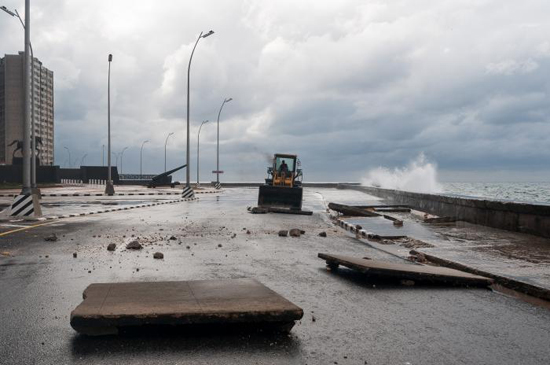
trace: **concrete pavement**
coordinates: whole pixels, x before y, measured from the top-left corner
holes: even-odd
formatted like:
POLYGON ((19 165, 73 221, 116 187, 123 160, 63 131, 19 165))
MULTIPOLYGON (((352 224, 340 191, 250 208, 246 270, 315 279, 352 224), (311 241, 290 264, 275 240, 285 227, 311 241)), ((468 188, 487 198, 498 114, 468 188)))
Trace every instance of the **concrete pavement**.
POLYGON ((62 364, 66 363, 99 364, 235 364, 442 364, 478 363, 489 364, 546 364, 550 354, 550 311, 502 294, 483 289, 450 288, 438 286, 401 286, 394 282, 365 280, 362 275, 343 269, 334 274, 326 272, 324 262, 317 258, 317 253, 324 252, 402 262, 400 257, 370 247, 332 223, 325 210, 329 201, 367 206, 379 200, 359 192, 317 188, 305 189, 304 209, 314 210, 314 216, 294 216, 270 214, 252 215, 245 208, 256 204, 257 188, 236 188, 219 195, 205 195, 194 201, 64 220, 0 237, 0 263, 0 305, 3 315, 0 333, 0 360, 7 364, 62 364), (305 310, 304 317, 287 337, 212 334, 168 335, 91 338, 78 335, 69 325, 69 313, 80 303, 83 290, 93 282, 160 281, 243 278, 255 278, 305 310), (299 238, 277 236, 278 230, 298 227, 307 232, 299 238), (140 237, 145 249, 138 252, 124 250, 124 244, 136 237, 140 237), (52 242, 44 241, 44 237, 54 232, 59 240, 52 242), (159 251, 164 253, 164 260, 154 260, 152 254, 159 251), (118 245, 114 253, 106 250, 109 242, 118 245), (327 231, 326 239, 317 235, 327 231))

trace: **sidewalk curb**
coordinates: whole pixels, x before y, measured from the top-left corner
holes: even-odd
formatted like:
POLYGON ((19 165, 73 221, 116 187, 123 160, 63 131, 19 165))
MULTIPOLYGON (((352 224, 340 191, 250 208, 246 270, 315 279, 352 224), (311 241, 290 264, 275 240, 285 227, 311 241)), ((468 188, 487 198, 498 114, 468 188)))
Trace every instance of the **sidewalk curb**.
POLYGON ((186 199, 179 199, 162 202, 151 203, 147 204, 136 205, 119 208, 108 209, 97 211, 88 212, 71 214, 56 216, 51 216, 43 217, 40 219, 46 221, 53 220, 86 216, 119 211, 130 210, 140 208, 157 206, 161 205, 170 204, 189 201, 194 201, 199 199, 197 198, 190 198, 186 199))
MULTIPOLYGON (((94 196, 110 196, 103 193, 75 193, 71 194, 61 193, 60 194, 56 193, 52 193, 48 194, 41 194, 42 197, 72 197, 87 196, 85 197, 94 196)), ((164 192, 162 193, 116 193, 112 196, 147 196, 168 195, 181 195, 181 192, 164 192)), ((195 194, 210 194, 219 193, 222 191, 195 191, 195 194)), ((15 197, 19 194, 0 194, 0 197, 15 197)))

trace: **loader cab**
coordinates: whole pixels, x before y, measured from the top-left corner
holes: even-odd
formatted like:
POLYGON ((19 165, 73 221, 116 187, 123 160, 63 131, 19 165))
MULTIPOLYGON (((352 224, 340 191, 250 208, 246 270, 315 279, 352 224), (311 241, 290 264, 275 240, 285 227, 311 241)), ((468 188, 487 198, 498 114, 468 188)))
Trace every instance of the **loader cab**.
POLYGON ((268 169, 268 175, 272 175, 267 178, 265 182, 269 185, 285 187, 294 187, 296 182, 296 178, 300 175, 297 168, 298 162, 296 155, 280 154, 275 154, 273 160, 273 166, 268 169))

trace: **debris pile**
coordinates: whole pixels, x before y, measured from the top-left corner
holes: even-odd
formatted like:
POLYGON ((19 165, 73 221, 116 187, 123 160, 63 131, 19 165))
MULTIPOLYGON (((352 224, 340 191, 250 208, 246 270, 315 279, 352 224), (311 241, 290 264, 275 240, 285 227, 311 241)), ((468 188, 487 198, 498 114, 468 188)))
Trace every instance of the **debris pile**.
POLYGON ((57 234, 53 233, 50 235, 45 237, 44 240, 46 241, 50 241, 54 242, 58 240, 57 234))

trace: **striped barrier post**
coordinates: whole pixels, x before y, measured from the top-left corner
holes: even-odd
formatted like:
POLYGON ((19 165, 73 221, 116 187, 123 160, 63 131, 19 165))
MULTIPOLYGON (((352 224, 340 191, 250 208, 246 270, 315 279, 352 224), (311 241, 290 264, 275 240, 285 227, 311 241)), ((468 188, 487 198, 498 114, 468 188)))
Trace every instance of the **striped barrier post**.
POLYGON ((41 209, 38 198, 37 194, 20 194, 15 197, 11 205, 10 204, 8 215, 12 217, 32 217, 30 216, 38 217, 42 216, 41 209))
POLYGON ((190 187, 185 187, 183 190, 182 194, 182 198, 194 198, 195 194, 193 189, 190 187))

